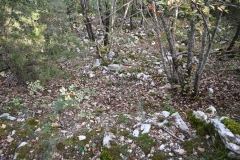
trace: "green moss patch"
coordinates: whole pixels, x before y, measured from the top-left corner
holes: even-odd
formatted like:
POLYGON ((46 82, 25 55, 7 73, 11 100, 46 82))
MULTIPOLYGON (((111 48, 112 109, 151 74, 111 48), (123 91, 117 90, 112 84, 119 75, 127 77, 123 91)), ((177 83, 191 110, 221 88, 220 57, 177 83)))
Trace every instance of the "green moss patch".
POLYGON ((123 136, 127 136, 131 133, 127 130, 125 130, 120 132, 119 131, 119 135, 123 136))
POLYGON ((154 153, 152 159, 153 160, 166 160, 168 157, 166 154, 159 151, 158 151, 154 153))
POLYGON ((212 123, 207 124, 206 122, 202 120, 197 118, 193 115, 193 111, 189 110, 187 112, 187 116, 190 121, 190 122, 196 129, 197 136, 198 135, 204 137, 206 135, 215 135, 215 131, 214 127, 212 123))
POLYGON ((155 142, 154 139, 147 134, 142 134, 142 136, 141 134, 137 140, 137 142, 140 147, 146 155, 150 153, 152 147, 155 146, 155 142))
POLYGON ((231 133, 238 134, 240 135, 240 123, 237 122, 231 119, 227 118, 223 119, 221 122, 231 131, 233 132, 231 133))
POLYGON ((36 126, 38 123, 35 118, 29 118, 31 119, 27 119, 25 122, 25 124, 33 126, 36 126))
POLYGON ((28 145, 23 145, 25 146, 20 147, 17 152, 18 153, 19 153, 16 159, 18 159, 16 160, 20 159, 18 160, 26 158, 28 155, 30 148, 28 145))

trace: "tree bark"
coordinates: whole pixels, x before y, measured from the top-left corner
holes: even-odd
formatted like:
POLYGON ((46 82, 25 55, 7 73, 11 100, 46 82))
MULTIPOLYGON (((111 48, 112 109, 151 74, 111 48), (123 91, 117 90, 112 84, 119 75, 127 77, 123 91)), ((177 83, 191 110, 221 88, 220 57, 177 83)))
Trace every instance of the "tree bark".
POLYGON ((105 5, 106 9, 104 21, 105 30, 104 41, 104 46, 107 46, 109 43, 109 34, 110 28, 109 30, 110 24, 110 15, 109 2, 107 1, 106 0, 105 5))
POLYGON ((95 40, 92 28, 91 22, 87 14, 88 12, 87 0, 81 0, 82 13, 85 18, 84 21, 84 23, 86 27, 89 39, 93 41, 95 41, 95 40))
MULTIPOLYGON (((210 37, 210 33, 208 31, 207 22, 208 24, 209 18, 203 15, 202 14, 204 21, 204 30, 203 37, 202 50, 200 55, 198 68, 196 72, 194 83, 194 94, 192 95, 196 96, 198 93, 199 87, 201 76, 202 73, 207 61, 210 54, 210 50, 211 50, 214 39, 216 34, 217 28, 219 24, 220 20, 222 16, 222 11, 219 11, 215 24, 215 27, 210 37), (207 49, 205 54, 205 48, 206 42, 207 33, 209 38, 208 43, 207 49)), ((207 0, 206 4, 207 4, 209 8, 209 0, 207 0)))
POLYGON ((233 46, 234 47, 236 40, 237 40, 240 33, 240 24, 239 22, 237 30, 228 48, 226 49, 228 50, 232 50, 233 46))

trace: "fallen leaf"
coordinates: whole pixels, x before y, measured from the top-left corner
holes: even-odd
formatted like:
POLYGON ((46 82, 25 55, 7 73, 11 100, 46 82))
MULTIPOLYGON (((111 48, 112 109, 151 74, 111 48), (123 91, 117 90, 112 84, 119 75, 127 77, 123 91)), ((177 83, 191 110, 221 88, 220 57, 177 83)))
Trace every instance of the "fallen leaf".
POLYGON ((2 124, 1 128, 4 128, 2 129, 6 128, 6 125, 5 124, 2 124))
POLYGON ((58 127, 58 122, 57 120, 54 124, 53 122, 51 126, 54 127, 58 127))
POLYGON ((14 139, 15 138, 10 137, 12 136, 7 136, 7 142, 11 143, 14 139))
POLYGON ((101 128, 100 128, 96 130, 97 132, 101 131, 101 128))
POLYGON ((204 148, 198 147, 198 149, 200 152, 204 152, 206 150, 204 148))

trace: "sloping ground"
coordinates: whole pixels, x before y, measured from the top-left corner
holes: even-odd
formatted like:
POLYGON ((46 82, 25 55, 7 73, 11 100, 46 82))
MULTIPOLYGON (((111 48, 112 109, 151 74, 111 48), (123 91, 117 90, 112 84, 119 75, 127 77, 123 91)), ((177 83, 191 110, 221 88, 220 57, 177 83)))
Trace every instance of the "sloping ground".
POLYGON ((2 117, 0 121, 0 129, 1 141, 0 149, 1 159, 12 159, 16 157, 20 159, 103 159, 111 159, 111 155, 116 159, 190 159, 199 159, 203 157, 212 159, 227 156, 222 153, 215 152, 211 141, 204 142, 197 140, 191 143, 187 140, 195 135, 195 131, 186 116, 186 109, 204 110, 211 105, 215 107, 220 115, 226 115, 240 122, 239 95, 240 90, 239 71, 234 70, 240 63, 215 62, 213 57, 204 73, 199 97, 181 97, 176 90, 167 85, 166 77, 161 69, 161 63, 156 44, 149 41, 139 39, 132 45, 126 42, 114 48, 115 55, 111 57, 113 62, 122 69, 111 70, 103 64, 94 68, 95 61, 94 48, 90 46, 83 52, 88 52, 85 57, 78 57, 74 60, 70 60, 60 63, 63 69, 71 73, 71 77, 65 80, 61 79, 53 82, 49 82, 44 91, 39 91, 30 96, 28 88, 13 83, 9 84, 7 78, 0 77, 1 88, 0 93, 1 108, 0 115, 7 113, 12 116, 12 120, 2 117), (167 111, 171 113, 178 111, 189 128, 189 132, 182 131, 175 123, 173 117, 165 117, 161 111, 167 111), (162 127, 157 124, 165 121, 169 121, 162 127), (110 150, 102 146, 104 142, 106 146, 111 145, 110 150), (209 93, 208 88, 214 89, 213 95, 209 93), (147 119, 149 125, 143 126, 147 119), (106 139, 112 140, 108 145, 106 139))

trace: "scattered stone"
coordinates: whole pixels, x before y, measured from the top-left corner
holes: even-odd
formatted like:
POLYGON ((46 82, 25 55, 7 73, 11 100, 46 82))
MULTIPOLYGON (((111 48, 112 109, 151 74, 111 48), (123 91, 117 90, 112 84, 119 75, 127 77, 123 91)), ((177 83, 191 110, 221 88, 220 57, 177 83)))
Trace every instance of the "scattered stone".
POLYGON ((208 88, 208 92, 211 94, 213 94, 214 90, 212 88, 208 88))
POLYGON ((235 135, 227 128, 226 127, 222 122, 221 124, 221 119, 224 119, 222 118, 219 119, 217 118, 213 119, 211 121, 213 124, 216 130, 218 131, 219 135, 221 138, 223 142, 227 148, 235 153, 239 156, 240 154, 240 137, 236 135, 235 135))
POLYGON ((124 140, 124 136, 121 136, 120 139, 121 142, 125 141, 124 140))
POLYGON ((179 152, 180 156, 181 155, 185 154, 186 151, 184 149, 180 149, 179 152))
POLYGON ((158 69, 158 74, 162 74, 164 70, 162 69, 158 69))
POLYGON ((116 54, 116 53, 111 50, 110 50, 108 54, 108 56, 110 59, 114 57, 116 54))
POLYGON ((186 124, 181 117, 178 112, 174 112, 176 113, 172 114, 172 117, 176 118, 175 119, 176 124, 177 124, 182 131, 188 132, 189 130, 188 126, 186 124))
POLYGON ((86 139, 86 136, 85 135, 81 135, 79 136, 78 137, 80 141, 81 141, 86 139))
POLYGON ((107 133, 106 133, 103 139, 103 146, 108 147, 106 148, 110 148, 111 147, 110 143, 110 139, 111 140, 115 137, 113 133, 109 132, 107 133))
POLYGON ((166 118, 170 115, 170 112, 166 111, 162 111, 162 115, 166 118))
POLYGON ((121 65, 117 64, 109 64, 108 67, 109 70, 112 71, 117 71, 121 70, 122 66, 121 68, 121 65))
POLYGON ((168 123, 169 121, 165 119, 163 122, 156 124, 160 127, 161 127, 168 123))
POLYGON ((165 145, 163 143, 161 146, 160 144, 159 150, 164 150, 165 149, 165 145))
POLYGON ((133 132, 133 136, 136 137, 140 136, 139 135, 139 130, 137 129, 136 128, 133 132))
POLYGON ((143 49, 142 54, 148 54, 148 51, 144 50, 143 49))
POLYGON ((151 86, 155 86, 155 84, 153 80, 151 83, 151 86))
POLYGON ((15 120, 16 118, 12 116, 9 115, 9 113, 2 113, 4 114, 0 115, 0 118, 4 117, 10 120, 15 120))
POLYGON ((193 111, 193 115, 197 118, 205 121, 207 120, 207 116, 204 112, 200 111, 193 111))
POLYGON ((93 63, 93 67, 97 67, 101 65, 100 60, 98 59, 96 59, 94 65, 93 63))
POLYGON ((151 75, 147 75, 143 73, 138 73, 137 75, 137 79, 142 79, 140 80, 146 81, 150 76, 151 75))
POLYGON ((162 62, 153 62, 153 64, 158 65, 162 64, 160 63, 162 62))
POLYGON ((26 142, 21 142, 21 144, 17 147, 19 148, 23 146, 29 144, 26 142))
POLYGON ((213 107, 212 105, 210 106, 205 110, 211 110, 211 115, 214 115, 216 111, 215 107, 213 107))
POLYGON ((16 130, 13 130, 11 134, 14 135, 16 132, 16 130))
POLYGON ((142 124, 141 126, 141 130, 143 130, 142 134, 148 133, 151 127, 151 124, 142 124))

